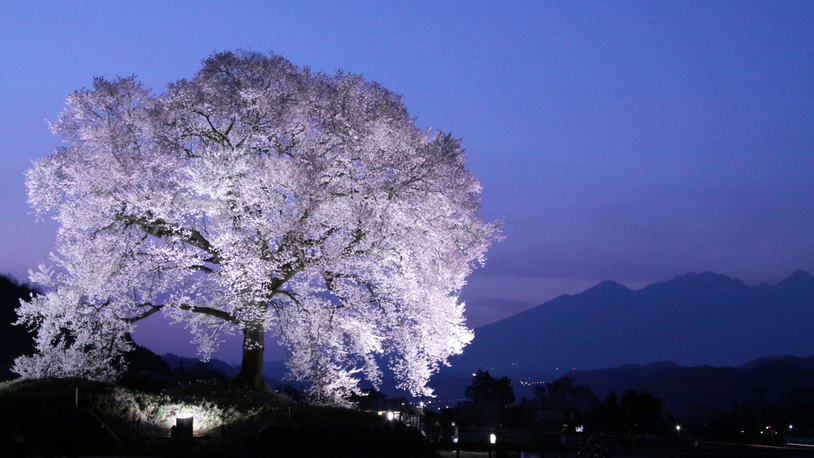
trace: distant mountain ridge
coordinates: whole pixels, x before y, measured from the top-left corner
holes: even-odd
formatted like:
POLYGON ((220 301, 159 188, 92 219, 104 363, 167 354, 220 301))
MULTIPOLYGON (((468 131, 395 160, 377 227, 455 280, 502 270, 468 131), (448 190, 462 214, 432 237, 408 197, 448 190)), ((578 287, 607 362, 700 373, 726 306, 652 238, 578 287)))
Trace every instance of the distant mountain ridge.
POLYGON ((738 279, 712 273, 690 273, 634 291, 614 281, 605 281, 579 294, 562 296, 509 318, 475 329, 475 338, 462 354, 451 359, 452 367, 441 372, 448 374, 470 374, 479 368, 488 369, 497 375, 507 375, 515 379, 554 379, 573 369, 588 370, 633 364, 647 364, 657 361, 673 361, 682 365, 734 366, 769 355, 806 355, 814 353, 814 334, 810 331, 814 318, 814 277, 801 269, 776 285, 748 286, 738 279))
MULTIPOLYGON (((213 358, 205 362, 201 361, 199 358, 178 356, 172 353, 166 353, 160 357, 176 375, 181 376, 186 374, 192 378, 199 378, 206 379, 211 378, 229 380, 235 377, 240 370, 239 366, 233 366, 221 360, 213 358)), ((282 384, 281 379, 284 378, 286 371, 285 362, 279 361, 265 361, 264 376, 268 385, 272 387, 282 384)), ((299 387, 300 383, 286 382, 299 387)))
POLYGON ((716 367, 706 366, 684 367, 671 362, 662 362, 643 365, 628 365, 612 368, 589 371, 572 371, 567 374, 576 384, 589 387, 602 399, 613 390, 618 394, 630 389, 646 391, 663 400, 666 411, 676 414, 691 412, 699 406, 712 406, 723 410, 738 402, 761 402, 776 403, 795 389, 814 389, 814 356, 804 357, 783 356, 760 358, 737 367, 716 367))
POLYGON ((197 358, 185 357, 169 353, 161 355, 161 359, 166 362, 170 369, 177 373, 189 371, 195 372, 220 373, 225 378, 233 378, 239 371, 239 369, 221 360, 214 358, 204 362, 197 358))

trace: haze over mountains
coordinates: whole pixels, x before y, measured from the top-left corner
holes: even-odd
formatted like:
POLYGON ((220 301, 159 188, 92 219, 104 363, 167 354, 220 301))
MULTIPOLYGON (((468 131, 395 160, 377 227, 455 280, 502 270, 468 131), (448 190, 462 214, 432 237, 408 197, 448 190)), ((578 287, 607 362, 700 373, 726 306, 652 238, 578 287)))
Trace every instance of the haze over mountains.
POLYGON ((516 380, 530 379, 551 380, 573 370, 590 370, 632 364, 647 364, 667 360, 682 365, 737 366, 754 359, 776 355, 808 356, 814 353, 814 277, 799 269, 777 285, 746 286, 741 280, 707 272, 699 274, 691 273, 635 291, 615 282, 605 281, 577 295, 564 295, 522 313, 476 329, 474 341, 441 374, 470 374, 480 368, 491 370, 496 375, 507 375, 516 380))

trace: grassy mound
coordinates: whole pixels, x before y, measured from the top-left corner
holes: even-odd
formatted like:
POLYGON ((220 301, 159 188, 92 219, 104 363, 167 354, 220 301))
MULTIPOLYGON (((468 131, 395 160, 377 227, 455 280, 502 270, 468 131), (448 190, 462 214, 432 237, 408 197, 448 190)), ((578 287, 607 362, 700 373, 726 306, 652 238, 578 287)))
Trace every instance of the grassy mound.
POLYGON ((383 419, 377 415, 349 409, 320 407, 297 404, 284 395, 272 392, 261 393, 249 392, 228 382, 201 382, 174 385, 155 392, 78 379, 52 379, 18 380, 0 383, 0 410, 9 410, 46 413, 62 410, 89 410, 109 428, 130 451, 149 453, 171 445, 171 430, 178 414, 191 414, 194 419, 194 429, 197 447, 221 448, 238 446, 253 438, 262 430, 270 425, 357 425, 363 428, 375 428, 383 425, 383 419))

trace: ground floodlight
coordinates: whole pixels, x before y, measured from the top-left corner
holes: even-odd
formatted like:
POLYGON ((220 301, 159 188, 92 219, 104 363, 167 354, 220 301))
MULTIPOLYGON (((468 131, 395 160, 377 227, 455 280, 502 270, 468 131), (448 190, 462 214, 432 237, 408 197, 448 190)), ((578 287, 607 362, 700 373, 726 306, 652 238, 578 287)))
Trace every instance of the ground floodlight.
POLYGON ((180 413, 176 415, 176 436, 179 441, 183 443, 191 443, 193 436, 193 417, 191 413, 180 413))

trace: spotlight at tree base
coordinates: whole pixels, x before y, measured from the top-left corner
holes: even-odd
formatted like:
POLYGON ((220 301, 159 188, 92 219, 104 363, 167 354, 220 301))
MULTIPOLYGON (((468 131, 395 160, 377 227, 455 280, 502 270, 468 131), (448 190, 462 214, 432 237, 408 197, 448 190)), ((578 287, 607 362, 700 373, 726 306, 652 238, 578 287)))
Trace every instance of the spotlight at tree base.
POLYGON ((491 458, 493 450, 497 441, 497 437, 495 433, 491 433, 489 437, 490 446, 489 447, 489 458, 491 458))
POLYGON ((189 413, 179 413, 176 417, 176 422, 174 434, 175 436, 175 440, 183 444, 188 444, 192 442, 193 436, 193 416, 189 413))

